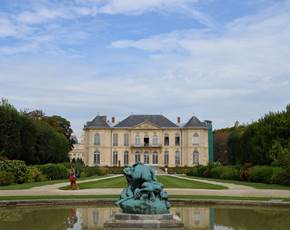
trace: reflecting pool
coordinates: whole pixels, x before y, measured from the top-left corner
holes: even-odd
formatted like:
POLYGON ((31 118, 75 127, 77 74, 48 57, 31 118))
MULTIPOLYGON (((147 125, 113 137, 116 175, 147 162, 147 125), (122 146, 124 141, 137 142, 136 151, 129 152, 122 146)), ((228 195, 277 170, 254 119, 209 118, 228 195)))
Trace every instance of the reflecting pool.
MULTIPOLYGON (((109 219, 112 214, 119 211, 117 207, 109 206, 104 207, 98 206, 79 206, 75 207, 71 206, 62 206, 58 207, 10 208, 0 208, 0 229, 3 230, 88 230, 102 229, 105 221, 109 219)), ((290 229, 290 210, 283 208, 265 208, 218 206, 196 206, 192 207, 172 207, 171 211, 180 217, 183 221, 185 225, 185 229, 216 229, 220 230, 245 229, 259 229, 268 230, 277 229, 281 230, 286 229, 290 229)))

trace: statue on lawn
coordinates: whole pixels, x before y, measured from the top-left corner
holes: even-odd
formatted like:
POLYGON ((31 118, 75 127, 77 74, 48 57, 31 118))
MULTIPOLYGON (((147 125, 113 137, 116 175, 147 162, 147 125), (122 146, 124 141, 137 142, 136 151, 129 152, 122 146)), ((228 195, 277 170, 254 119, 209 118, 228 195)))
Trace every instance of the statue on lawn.
POLYGON ((148 166, 140 162, 139 162, 131 166, 124 168, 124 174, 126 177, 128 183, 128 187, 123 190, 120 196, 120 199, 117 203, 121 208, 124 213, 139 214, 165 214, 169 212, 170 205, 168 201, 168 197, 167 193, 164 189, 163 185, 157 181, 154 171, 148 166))

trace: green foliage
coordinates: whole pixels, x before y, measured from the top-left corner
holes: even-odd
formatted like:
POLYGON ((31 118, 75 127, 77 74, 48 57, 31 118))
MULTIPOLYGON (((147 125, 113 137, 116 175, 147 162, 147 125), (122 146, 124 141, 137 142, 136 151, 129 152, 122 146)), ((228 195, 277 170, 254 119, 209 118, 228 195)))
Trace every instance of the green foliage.
POLYGON ((26 179, 25 177, 25 182, 29 183, 33 182, 37 182, 46 181, 47 179, 47 177, 39 170, 40 169, 34 166, 30 166, 27 168, 26 179))
POLYGON ((102 176, 108 174, 108 170, 109 172, 108 168, 101 167, 95 166, 91 167, 86 167, 84 168, 84 172, 85 176, 89 177, 91 176, 98 175, 102 176))
POLYGON ((3 160, 5 161, 0 161, 0 172, 9 172, 14 176, 15 180, 14 182, 17 183, 24 183, 25 181, 26 174, 27 170, 27 167, 23 161, 16 160, 10 161, 12 160, 3 160))
POLYGON ((210 171, 210 177, 215 178, 222 179, 235 180, 239 180, 240 178, 240 174, 239 169, 235 168, 237 167, 227 166, 215 166, 217 167, 213 167, 210 171))
POLYGON ((254 167, 250 169, 250 171, 249 180, 253 182, 271 183, 271 179, 273 174, 274 168, 275 167, 267 166, 254 166, 254 167))
MULTIPOLYGON (((33 116, 26 113, 19 112, 11 105, 7 101, 2 99, 0 103, 0 147, 1 159, 22 160, 29 164, 41 164, 55 162, 61 162, 68 161, 68 152, 70 148, 69 139, 65 136, 69 133, 64 134, 56 129, 47 122, 37 117, 38 115, 33 116)), ((62 118, 56 116, 58 120, 62 120, 58 124, 68 129, 69 122, 62 118)))
POLYGON ((108 174, 123 174, 124 167, 120 167, 116 166, 114 167, 107 167, 108 171, 108 174))
POLYGON ((10 185, 10 184, 14 183, 15 179, 15 177, 13 173, 12 172, 0 171, 0 186, 6 185, 10 185))
MULTIPOLYGON (((190 171, 192 167, 167 167, 167 173, 170 174, 186 174, 190 171)), ((165 171, 165 167, 162 167, 164 168, 160 168, 164 171, 165 171)))
POLYGON ((68 178, 68 175, 69 171, 65 166, 64 164, 56 164, 48 163, 50 164, 40 165, 38 167, 42 173, 46 175, 50 180, 63 179, 68 178))

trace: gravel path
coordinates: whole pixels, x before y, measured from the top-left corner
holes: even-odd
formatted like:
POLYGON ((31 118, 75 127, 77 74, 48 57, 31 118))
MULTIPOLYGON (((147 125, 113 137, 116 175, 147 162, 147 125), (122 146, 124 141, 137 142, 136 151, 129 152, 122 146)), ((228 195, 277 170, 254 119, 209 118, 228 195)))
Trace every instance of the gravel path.
MULTIPOLYGON (((202 189, 179 189, 170 188, 165 190, 171 195, 200 195, 223 196, 252 197, 268 197, 279 198, 284 197, 290 198, 290 190, 262 189, 257 189, 247 186, 228 183, 219 182, 204 180, 203 179, 185 178, 180 176, 172 175, 167 175, 170 176, 180 178, 187 180, 197 181, 202 182, 225 186, 229 189, 218 190, 202 189)), ((122 189, 120 188, 89 189, 79 190, 61 190, 58 188, 68 185, 68 183, 57 183, 59 184, 47 185, 38 187, 34 187, 29 189, 23 190, 0 190, 0 196, 18 196, 57 195, 110 195, 119 195, 122 189)), ((115 175, 111 176, 102 178, 86 180, 79 182, 80 183, 103 180, 105 179, 118 177, 122 175, 115 175)))

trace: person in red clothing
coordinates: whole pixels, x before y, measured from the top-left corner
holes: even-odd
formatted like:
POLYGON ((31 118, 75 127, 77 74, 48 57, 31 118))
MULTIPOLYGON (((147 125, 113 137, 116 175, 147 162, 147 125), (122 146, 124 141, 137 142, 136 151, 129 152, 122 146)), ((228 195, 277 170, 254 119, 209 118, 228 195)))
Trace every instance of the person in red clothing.
POLYGON ((75 174, 75 170, 76 169, 72 168, 69 175, 70 186, 72 190, 76 190, 79 189, 79 188, 76 182, 77 181, 76 172, 75 174))

